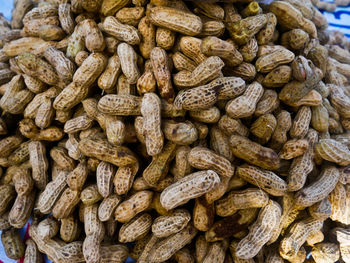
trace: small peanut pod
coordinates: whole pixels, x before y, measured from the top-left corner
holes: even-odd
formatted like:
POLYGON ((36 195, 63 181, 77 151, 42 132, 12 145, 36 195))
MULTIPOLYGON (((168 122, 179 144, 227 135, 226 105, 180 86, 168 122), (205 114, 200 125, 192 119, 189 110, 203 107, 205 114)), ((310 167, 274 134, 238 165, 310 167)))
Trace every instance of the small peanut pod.
POLYGON ((322 231, 320 230, 316 232, 308 236, 308 237, 306 241, 307 244, 311 246, 313 246, 318 243, 322 242, 324 239, 324 235, 322 231))
POLYGON ((81 230, 79 225, 78 220, 75 216, 72 215, 68 217, 61 219, 60 234, 60 238, 61 236, 62 240, 68 243, 75 241, 78 237, 80 233, 80 229, 81 230))
MULTIPOLYGON (((207 58, 201 51, 201 46, 202 40, 198 38, 192 37, 184 36, 180 38, 180 41, 179 46, 181 51, 185 56, 188 59, 192 60, 194 65, 194 68, 203 61, 207 58)), ((190 70, 190 68, 185 68, 185 70, 190 70)))
POLYGON ((226 254, 226 251, 229 245, 229 241, 227 240, 222 240, 224 241, 219 241, 211 243, 210 243, 207 254, 205 256, 201 262, 206 263, 220 262, 224 262, 226 254))
POLYGON ((150 205, 152 201, 153 193, 154 192, 148 191, 139 191, 131 196, 117 207, 115 211, 115 220, 116 220, 123 223, 129 222, 135 215, 147 209, 150 205))
POLYGON ((315 26, 310 20, 306 19, 300 11, 291 4, 287 2, 278 1, 275 1, 269 6, 269 10, 276 15, 279 24, 284 26, 289 29, 293 29, 298 28, 302 29, 308 33, 309 33, 312 38, 316 37, 317 35, 317 31, 315 26))
POLYGON ((105 48, 105 41, 103 35, 98 26, 94 20, 89 18, 80 22, 77 27, 81 34, 85 43, 86 48, 91 52, 102 52, 105 48))
POLYGON ((305 106, 301 106, 297 113, 297 114, 294 119, 292 125, 291 130, 289 131, 292 138, 302 138, 307 134, 311 120, 312 114, 310 107, 305 106))
POLYGON ((279 153, 279 157, 282 159, 286 159, 288 160, 299 156, 304 154, 307 150, 309 146, 309 142, 307 140, 303 139, 298 139, 300 140, 294 139, 287 141, 283 146, 279 153))
POLYGON ((267 21, 267 15, 265 14, 258 14, 253 16, 249 16, 244 19, 240 19, 236 22, 231 25, 230 26, 231 35, 235 41, 236 42, 241 45, 245 44, 256 34, 266 25, 267 21))
POLYGON ((192 36, 200 33, 202 29, 202 23, 200 18, 191 13, 182 10, 169 7, 161 6, 157 6, 147 9, 147 15, 152 23, 157 26, 166 28, 173 31, 192 36))
POLYGON ((9 229, 11 230, 6 230, 2 231, 1 237, 1 241, 6 255, 9 258, 17 260, 24 256, 25 251, 25 247, 23 242, 17 229, 9 229))
POLYGON ((128 256, 128 252, 129 252, 127 247, 122 245, 102 245, 100 251, 101 258, 100 259, 100 263, 120 263, 125 262, 128 256))
POLYGON ((25 141, 27 142, 24 142, 13 152, 11 154, 8 158, 9 162, 14 165, 18 165, 28 160, 29 158, 29 156, 28 145, 30 141, 25 141))
POLYGON ((139 77, 140 77, 140 73, 137 64, 137 54, 132 46, 126 43, 122 43, 118 46, 117 51, 120 60, 121 66, 122 71, 128 80, 129 84, 136 84, 139 77))
POLYGON ((63 192, 59 199, 57 201, 52 210, 52 215, 56 218, 58 219, 65 218, 72 214, 77 204, 79 203, 80 199, 80 192, 75 190, 71 190, 70 188, 66 188, 63 192))
POLYGON ((232 151, 230 150, 228 136, 226 136, 222 130, 215 126, 211 128, 210 133, 210 148, 212 149, 218 154, 224 157, 229 161, 232 162, 234 158, 232 151))
POLYGON ((37 227, 38 235, 44 240, 50 239, 54 237, 58 232, 59 228, 59 222, 56 220, 50 217, 48 217, 40 222, 37 227))
POLYGON ((229 140, 231 149, 233 153, 236 157, 240 158, 252 164, 268 170, 274 170, 279 168, 280 164, 280 160, 277 154, 270 148, 264 147, 259 144, 252 141, 245 137, 237 135, 232 135, 229 140))
POLYGON ((80 196, 81 201, 86 205, 90 205, 94 204, 103 199, 103 198, 98 191, 97 185, 95 184, 87 186, 81 193, 80 196))
POLYGON ((11 228, 11 226, 8 220, 9 212, 6 212, 6 213, 0 216, 0 229, 1 231, 6 230, 10 228, 11 228))
MULTIPOLYGON (((15 193, 15 188, 11 185, 9 184, 5 184, 0 186, 0 215, 2 215, 7 211, 9 206, 11 202, 15 197, 16 191, 15 193)), ((9 169, 6 171, 9 172, 9 169)))
POLYGON ((50 151, 50 156, 55 162, 62 170, 67 170, 69 171, 74 169, 75 165, 75 162, 71 157, 70 158, 66 149, 60 146, 54 146, 50 151))
POLYGON ((151 227, 152 223, 152 218, 149 214, 145 213, 137 216, 127 223, 123 224, 120 229, 118 238, 119 242, 125 243, 128 242, 132 242, 141 238, 147 234, 151 227))
POLYGON ((91 127, 93 124, 93 119, 92 119, 88 116, 84 114, 84 115, 79 116, 71 119, 66 122, 64 126, 64 132, 69 134, 70 133, 74 133, 91 128, 91 127))
POLYGON ((238 65, 243 62, 243 58, 241 54, 232 44, 227 41, 225 41, 213 36, 209 36, 209 37, 204 38, 201 44, 200 48, 203 53, 207 56, 218 56, 224 60, 226 64, 233 67, 238 65))
POLYGON ((321 201, 309 207, 309 212, 312 217, 319 220, 325 220, 331 216, 332 214, 332 205, 328 198, 326 198, 321 201))
POLYGON ((335 188, 340 176, 339 170, 335 166, 330 166, 323 169, 319 177, 316 181, 305 187, 295 194, 295 199, 296 205, 300 207, 308 207, 322 200, 328 196, 333 190, 335 188))
POLYGON ((189 58, 183 54, 179 52, 175 52, 171 57, 172 57, 173 63, 175 68, 179 71, 184 70, 193 71, 196 67, 196 63, 189 58))
POLYGON ((56 110, 62 110, 66 111, 69 110, 82 101, 88 94, 89 88, 94 82, 102 72, 105 67, 107 60, 105 56, 100 53, 93 53, 87 57, 79 68, 78 68, 73 77, 73 82, 64 88, 63 90, 56 98, 53 105, 56 110))
POLYGON ((180 209, 174 211, 171 215, 161 216, 155 219, 152 225, 152 232, 156 237, 160 238, 167 237, 180 231, 187 225, 191 218, 191 217, 190 213, 186 210, 180 209))
POLYGON ((59 174, 54 180, 47 184, 44 191, 39 195, 38 208, 39 209, 41 213, 47 214, 50 212, 54 205, 56 201, 59 197, 63 190, 66 186, 67 172, 63 171, 59 173, 59 174))
POLYGON ((114 177, 113 181, 115 189, 115 192, 120 195, 125 194, 130 190, 133 184, 135 175, 138 171, 139 167, 139 163, 137 161, 135 164, 127 166, 119 167, 114 177))
POLYGON ((18 195, 27 195, 32 191, 34 184, 34 182, 31 175, 30 170, 26 169, 23 169, 19 168, 20 169, 17 169, 12 178, 13 184, 14 182, 15 189, 18 195))
POLYGON ((112 16, 107 16, 104 20, 102 24, 103 30, 104 31, 119 40, 127 43, 131 45, 136 45, 140 43, 140 38, 139 33, 136 28, 130 25, 125 24, 121 23, 118 19, 112 16))
POLYGON ((274 196, 281 196, 285 194, 287 190, 287 186, 286 182, 273 172, 257 168, 257 167, 245 164, 237 168, 237 173, 239 177, 248 182, 259 187, 260 187, 268 193, 274 196))
POLYGON ((348 204, 350 200, 349 191, 348 193, 349 187, 348 185, 342 185, 339 181, 335 188, 331 193, 328 198, 331 204, 332 213, 330 217, 333 221, 337 221, 342 223, 343 224, 348 224, 349 222, 349 213, 348 204))
POLYGON ((101 139, 84 139, 79 142, 79 148, 82 153, 87 156, 96 158, 102 161, 108 162, 113 164, 117 166, 126 166, 137 162, 135 155, 127 148, 123 146, 116 146, 109 144, 107 140, 101 139))
POLYGON ((104 113, 112 115, 128 116, 131 115, 141 115, 141 106, 142 98, 137 96, 129 95, 117 95, 112 94, 104 96, 99 100, 98 105, 98 110, 99 110, 104 113))
POLYGON ((179 250, 192 241, 192 240, 196 235, 198 231, 194 228, 192 224, 188 224, 186 227, 179 232, 164 239, 155 244, 155 246, 150 250, 148 258, 149 262, 153 262, 158 263, 163 262, 167 260, 179 250))
POLYGON ((191 199, 198 197, 210 191, 216 187, 220 182, 220 178, 213 170, 207 170, 194 173, 184 177, 168 187, 162 192, 160 197, 160 201, 163 207, 168 210, 172 209, 180 205, 187 203, 191 199))
POLYGON ((156 35, 156 42, 158 46, 164 48, 165 50, 169 50, 173 47, 176 37, 176 33, 168 29, 162 28, 157 28, 156 35))
POLYGON ((98 191, 101 195, 101 196, 105 198, 109 196, 111 194, 113 185, 112 183, 115 172, 115 168, 112 164, 104 162, 100 162, 98 166, 97 165, 96 176, 96 182, 98 191))
POLYGON ((13 227, 18 228, 22 228, 27 222, 30 216, 34 206, 35 196, 35 191, 33 191, 26 195, 17 196, 16 200, 11 209, 9 215, 9 222, 13 227))
POLYGON ((103 199, 103 200, 100 204, 98 210, 98 215, 99 219, 103 222, 107 221, 112 218, 113 215, 116 208, 121 201, 121 199, 118 195, 114 194, 112 194, 107 197, 103 199))
POLYGON ((256 108, 256 105, 263 95, 264 91, 263 87, 257 82, 253 82, 253 83, 249 85, 245 91, 241 96, 234 99, 228 102, 225 109, 226 109, 227 115, 232 118, 240 118, 252 116, 256 108))
POLYGON ((190 263, 194 262, 194 257, 192 255, 191 251, 187 248, 182 248, 174 254, 174 257, 177 262, 186 263, 186 262, 190 263))
POLYGON ((23 141, 23 137, 17 135, 15 136, 9 136, 1 140, 0 141, 0 156, 1 158, 8 157, 11 153, 12 152, 19 147, 19 146, 23 141))
POLYGON ((225 158, 206 148, 198 146, 194 148, 189 152, 188 157, 189 164, 195 168, 200 169, 210 169, 218 173, 219 175, 230 178, 233 176, 234 172, 234 168, 230 162, 225 158))
POLYGON ((221 70, 224 66, 224 62, 217 56, 210 56, 198 65, 192 72, 185 70, 178 73, 174 75, 173 80, 174 78, 174 84, 181 89, 182 88, 194 87, 205 84, 214 79, 215 79, 221 75, 221 70))
POLYGON ((218 90, 222 88, 221 84, 213 86, 209 84, 190 89, 180 92, 175 99, 174 103, 175 107, 179 109, 190 110, 198 110, 207 109, 213 106, 217 102, 218 94, 218 90))
POLYGON ((98 79, 98 86, 103 90, 108 91, 112 89, 113 89, 117 82, 118 77, 121 71, 121 65, 120 60, 117 54, 114 54, 113 56, 108 59, 108 61, 107 65, 105 69, 98 79))
POLYGON ((88 175, 88 169, 86 161, 82 161, 68 174, 67 179, 67 183, 70 188, 70 189, 79 191, 82 189, 86 179, 88 175))
POLYGON ((195 256, 196 262, 201 262, 201 261, 205 256, 207 253, 209 245, 209 242, 207 242, 205 236, 203 235, 199 235, 196 240, 195 243, 195 256))
POLYGON ((280 244, 279 251, 281 256, 285 259, 290 260, 296 257, 301 247, 310 235, 317 232, 321 229, 323 225, 323 221, 311 218, 308 218, 301 221, 294 223, 287 234, 282 240, 280 244))
POLYGON ((221 199, 216 202, 216 214, 222 217, 230 216, 234 214, 237 210, 251 208, 258 208, 266 206, 269 200, 268 194, 261 190, 256 188, 247 188, 249 189, 238 191, 231 191, 228 195, 221 199))
POLYGON ((169 164, 174 157, 175 155, 176 148, 176 144, 172 142, 168 142, 164 147, 161 153, 160 153, 152 158, 152 161, 147 168, 143 171, 143 175, 142 175, 144 179, 149 186, 156 186, 159 181, 160 180, 165 176, 169 168, 169 164))
POLYGON ((64 31, 68 34, 72 34, 74 30, 75 24, 72 13, 71 9, 71 5, 68 3, 60 3, 58 7, 58 14, 61 26, 64 31))
POLYGON ((156 81, 155 77, 153 73, 153 68, 150 60, 147 60, 145 63, 145 68, 144 72, 140 77, 137 82, 137 90, 140 95, 141 95, 148 92, 155 92, 156 86, 156 81))
POLYGON ((156 30, 155 26, 151 23, 148 17, 143 17, 140 21, 138 25, 138 29, 141 36, 142 36, 139 47, 140 51, 140 52, 145 59, 148 59, 150 56, 151 51, 152 51, 156 44, 156 30))
POLYGON ((95 204, 91 205, 87 205, 84 209, 83 216, 84 214, 84 227, 85 233, 87 236, 94 235, 98 238, 97 239, 101 241, 103 238, 105 233, 104 224, 99 220, 98 215, 98 204, 95 204))
POLYGON ((44 55, 45 59, 52 65, 53 65, 60 79, 64 81, 69 83, 72 80, 75 69, 75 67, 74 63, 67 58, 64 53, 60 51, 54 47, 50 46, 45 50, 44 55))
POLYGON ((51 85, 55 85, 58 81, 58 76, 54 68, 47 62, 43 60, 35 55, 31 53, 25 52, 27 53, 22 53, 16 57, 16 62, 23 72, 30 76, 35 77, 47 84, 51 85))
POLYGON ((291 67, 286 65, 282 65, 277 67, 268 73, 265 77, 262 83, 265 87, 273 88, 280 87, 281 87, 289 82, 292 76, 292 71, 291 67))
POLYGON ((159 47, 154 47, 156 48, 153 48, 150 54, 150 59, 154 76, 157 82, 158 89, 161 97, 168 101, 168 102, 172 102, 174 98, 174 91, 172 85, 171 78, 170 59, 168 55, 165 50, 159 47))
POLYGON ((256 38, 259 45, 265 45, 269 43, 273 38, 275 31, 277 23, 277 19, 275 15, 272 13, 267 13, 267 23, 265 27, 257 34, 256 38))
POLYGON ((267 54, 258 58, 255 64, 256 67, 258 72, 267 73, 279 66, 285 64, 287 64, 293 61, 295 57, 294 53, 290 51, 287 49, 283 48, 283 49, 278 50, 269 54, 267 54))
POLYGON ((256 137, 258 142, 262 144, 264 144, 269 141, 274 131, 277 124, 277 121, 273 114, 263 114, 257 118, 255 122, 251 125, 250 130, 252 134, 256 137))
POLYGON ((339 245, 334 243, 327 242, 323 242, 323 243, 316 244, 313 248, 311 252, 312 257, 314 258, 315 262, 335 262, 339 260, 340 256, 339 245))
POLYGON ((38 127, 43 129, 48 127, 51 123, 54 117, 55 112, 52 104, 52 100, 50 98, 46 97, 44 97, 42 102, 38 109, 37 110, 35 118, 35 123, 38 127))
POLYGON ((192 122, 188 121, 182 122, 177 122, 173 120, 162 120, 162 130, 166 139, 179 145, 187 145, 191 144, 197 140, 198 138, 198 132, 195 126, 192 122))
POLYGON ((282 110, 277 116, 277 124, 274 132, 272 135, 271 145, 273 149, 278 150, 282 147, 282 146, 287 140, 287 134, 290 129, 292 126, 292 120, 291 116, 289 112, 282 110))
POLYGON ((340 165, 345 166, 350 164, 350 152, 346 146, 340 142, 337 141, 333 139, 321 139, 315 146, 315 153, 321 157, 323 159, 340 165))
POLYGON ((36 244, 32 239, 28 239, 25 244, 26 244, 25 254, 24 255, 24 259, 23 263, 43 263, 43 258, 36 244))
POLYGON ((161 128, 161 102, 158 96, 154 93, 145 93, 142 100, 141 109, 141 113, 143 117, 143 133, 145 137, 145 141, 147 152, 150 156, 154 156, 158 154, 162 151, 164 141, 164 137, 161 128))
POLYGON ((96 263, 100 261, 100 254, 101 246, 99 238, 97 234, 93 233, 93 234, 86 236, 83 243, 83 252, 84 258, 87 263, 96 263))
POLYGON ((266 206, 260 210, 258 217, 255 223, 251 226, 249 230, 249 234, 245 237, 237 244, 236 253, 236 257, 243 259, 248 259, 252 258, 258 254, 264 244, 268 242, 272 235, 274 228, 278 226, 280 222, 282 210, 278 203, 274 201, 270 200, 266 206))

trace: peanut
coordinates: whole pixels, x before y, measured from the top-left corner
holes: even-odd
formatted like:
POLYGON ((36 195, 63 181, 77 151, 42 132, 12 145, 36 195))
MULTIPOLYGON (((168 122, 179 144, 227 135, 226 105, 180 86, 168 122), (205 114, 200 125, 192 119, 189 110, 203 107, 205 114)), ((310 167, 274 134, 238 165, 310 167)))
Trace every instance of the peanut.
POLYGON ((211 170, 207 170, 191 174, 186 176, 170 186, 165 189, 162 193, 160 197, 161 204, 165 209, 169 210, 187 202, 191 199, 198 197, 213 189, 220 182, 220 178, 215 172, 211 170))
POLYGON ((274 201, 270 200, 268 204, 263 208, 261 210, 255 223, 251 227, 248 235, 244 238, 237 244, 236 251, 236 256, 239 258, 246 259, 253 258, 259 251, 262 247, 270 238, 272 234, 274 227, 278 225, 281 217, 281 207, 274 201))
POLYGON ((253 208, 257 208, 266 206, 269 200, 268 195, 263 191, 256 188, 250 188, 240 191, 233 191, 229 192, 227 196, 221 199, 216 202, 216 211, 217 215, 224 217, 233 215, 237 210, 242 209, 253 208))

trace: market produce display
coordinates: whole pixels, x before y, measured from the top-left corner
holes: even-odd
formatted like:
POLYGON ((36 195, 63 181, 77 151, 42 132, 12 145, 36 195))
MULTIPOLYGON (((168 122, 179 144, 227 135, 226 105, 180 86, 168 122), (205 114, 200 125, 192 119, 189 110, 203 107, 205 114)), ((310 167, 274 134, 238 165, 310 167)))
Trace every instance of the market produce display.
POLYGON ((153 0, 16 0, 11 22, 0 16, 0 219, 1 241, 8 258, 34 263, 43 262, 43 254, 55 263, 123 263, 129 256, 141 263, 176 262, 180 263, 311 262, 321 263, 350 262, 350 84, 350 43, 343 33, 327 30, 327 20, 317 8, 332 9, 330 5, 311 0, 259 1, 243 0, 209 1, 153 0), (29 239, 24 243, 18 232, 30 219, 34 220, 29 229, 29 239))

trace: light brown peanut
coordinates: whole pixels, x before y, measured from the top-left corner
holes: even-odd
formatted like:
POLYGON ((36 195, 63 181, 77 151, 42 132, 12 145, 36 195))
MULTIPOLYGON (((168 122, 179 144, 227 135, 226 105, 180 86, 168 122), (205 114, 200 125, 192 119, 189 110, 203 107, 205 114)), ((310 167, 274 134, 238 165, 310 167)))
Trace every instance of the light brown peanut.
POLYGON ((255 188, 250 188, 240 191, 232 191, 228 193, 228 195, 221 199, 216 202, 216 214, 223 217, 230 216, 234 214, 237 210, 242 209, 253 208, 257 208, 266 206, 269 200, 268 195, 263 191, 259 189, 255 188))
POLYGON ((187 202, 191 199, 198 197, 210 191, 220 182, 220 178, 215 172, 211 170, 207 170, 191 174, 186 176, 170 186, 165 189, 160 196, 160 200, 163 207, 169 210, 187 202))

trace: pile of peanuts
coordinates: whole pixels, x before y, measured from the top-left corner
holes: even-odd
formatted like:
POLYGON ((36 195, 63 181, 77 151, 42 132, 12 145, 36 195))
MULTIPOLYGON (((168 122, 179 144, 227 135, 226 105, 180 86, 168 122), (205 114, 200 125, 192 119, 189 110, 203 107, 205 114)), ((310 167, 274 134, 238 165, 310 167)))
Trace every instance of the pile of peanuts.
POLYGON ((269 5, 249 0, 206 1, 156 0, 16 0, 11 23, 0 16, 0 220, 1 240, 8 257, 14 259, 24 258, 25 263, 43 263, 42 254, 46 254, 54 263, 123 263, 129 256, 141 263, 175 262, 182 263, 251 263, 314 262, 319 263, 350 262, 350 108, 350 43, 342 33, 327 31, 327 21, 310 0, 272 1, 269 5), (24 244, 17 230, 25 226, 30 218, 34 219, 29 230, 30 237, 24 244))

